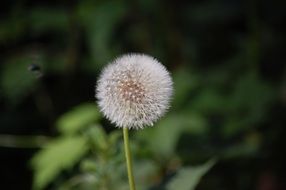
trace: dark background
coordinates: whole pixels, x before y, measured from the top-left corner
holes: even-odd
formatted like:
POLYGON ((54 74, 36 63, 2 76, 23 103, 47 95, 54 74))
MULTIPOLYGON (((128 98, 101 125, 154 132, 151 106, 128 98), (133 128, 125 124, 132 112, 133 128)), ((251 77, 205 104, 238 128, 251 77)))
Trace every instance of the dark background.
MULTIPOLYGON (((248 0, 157 1, 149 0, 127 1, 52 1, 17 0, 13 1, 1 1, 0 12, 0 179, 0 190, 22 190, 31 189, 33 171, 30 162, 32 157, 47 140, 60 135, 55 127, 58 117, 73 107, 84 102, 94 102, 94 86, 98 75, 103 66, 120 54, 131 52, 140 52, 154 56, 165 65, 172 74, 175 82, 175 96, 170 112, 175 120, 175 125, 180 119, 194 115, 206 126, 206 130, 198 134, 181 133, 176 145, 176 153, 182 160, 183 165, 200 163, 210 157, 215 156, 219 158, 217 163, 199 184, 197 189, 278 190, 286 189, 285 174, 286 97, 285 53, 286 45, 286 2, 277 0, 269 1, 248 0)), ((107 121, 101 120, 102 125, 110 125, 107 121)), ((162 177, 162 184, 169 178, 162 177)))

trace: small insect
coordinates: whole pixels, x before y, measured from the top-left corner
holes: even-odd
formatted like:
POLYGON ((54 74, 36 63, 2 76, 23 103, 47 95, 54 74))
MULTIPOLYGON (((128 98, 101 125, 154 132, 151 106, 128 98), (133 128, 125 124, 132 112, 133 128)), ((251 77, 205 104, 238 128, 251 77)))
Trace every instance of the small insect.
POLYGON ((36 77, 39 78, 43 76, 43 74, 41 70, 41 67, 37 64, 33 63, 28 66, 28 70, 34 74, 35 74, 36 77))
POLYGON ((39 71, 41 70, 40 66, 36 64, 31 64, 28 66, 28 70, 32 72, 39 71))

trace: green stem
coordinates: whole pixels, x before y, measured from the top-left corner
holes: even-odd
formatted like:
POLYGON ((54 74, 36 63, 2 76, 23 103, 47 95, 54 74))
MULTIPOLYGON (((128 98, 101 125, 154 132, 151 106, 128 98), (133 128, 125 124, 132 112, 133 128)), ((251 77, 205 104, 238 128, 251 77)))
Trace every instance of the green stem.
POLYGON ((125 155, 127 167, 128 177, 129 182, 130 190, 134 190, 136 189, 135 186, 134 177, 133 175, 132 162, 130 150, 129 141, 128 132, 128 128, 124 127, 123 130, 124 141, 125 155))

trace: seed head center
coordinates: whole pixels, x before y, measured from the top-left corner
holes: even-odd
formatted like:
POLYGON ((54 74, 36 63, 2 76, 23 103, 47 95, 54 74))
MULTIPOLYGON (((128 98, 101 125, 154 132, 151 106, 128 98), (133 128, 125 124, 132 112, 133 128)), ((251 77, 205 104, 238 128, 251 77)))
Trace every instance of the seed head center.
POLYGON ((118 81, 119 86, 118 84, 119 91, 124 100, 127 101, 138 103, 142 102, 142 100, 144 96, 145 91, 142 84, 140 82, 132 80, 133 79, 125 79, 127 80, 118 81))

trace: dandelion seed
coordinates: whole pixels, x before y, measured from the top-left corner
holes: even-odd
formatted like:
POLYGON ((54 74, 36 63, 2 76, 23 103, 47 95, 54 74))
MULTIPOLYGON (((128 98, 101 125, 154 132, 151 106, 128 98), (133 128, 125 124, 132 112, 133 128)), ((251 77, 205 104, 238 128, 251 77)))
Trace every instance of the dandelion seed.
POLYGON ((97 84, 96 93, 96 97, 98 101, 98 104, 102 112, 111 122, 115 123, 117 127, 124 128, 143 128, 146 126, 152 126, 159 118, 163 116, 169 107, 169 104, 173 89, 172 80, 169 73, 164 66, 155 59, 150 56, 142 54, 127 54, 129 55, 124 55, 116 59, 103 70, 97 84))

